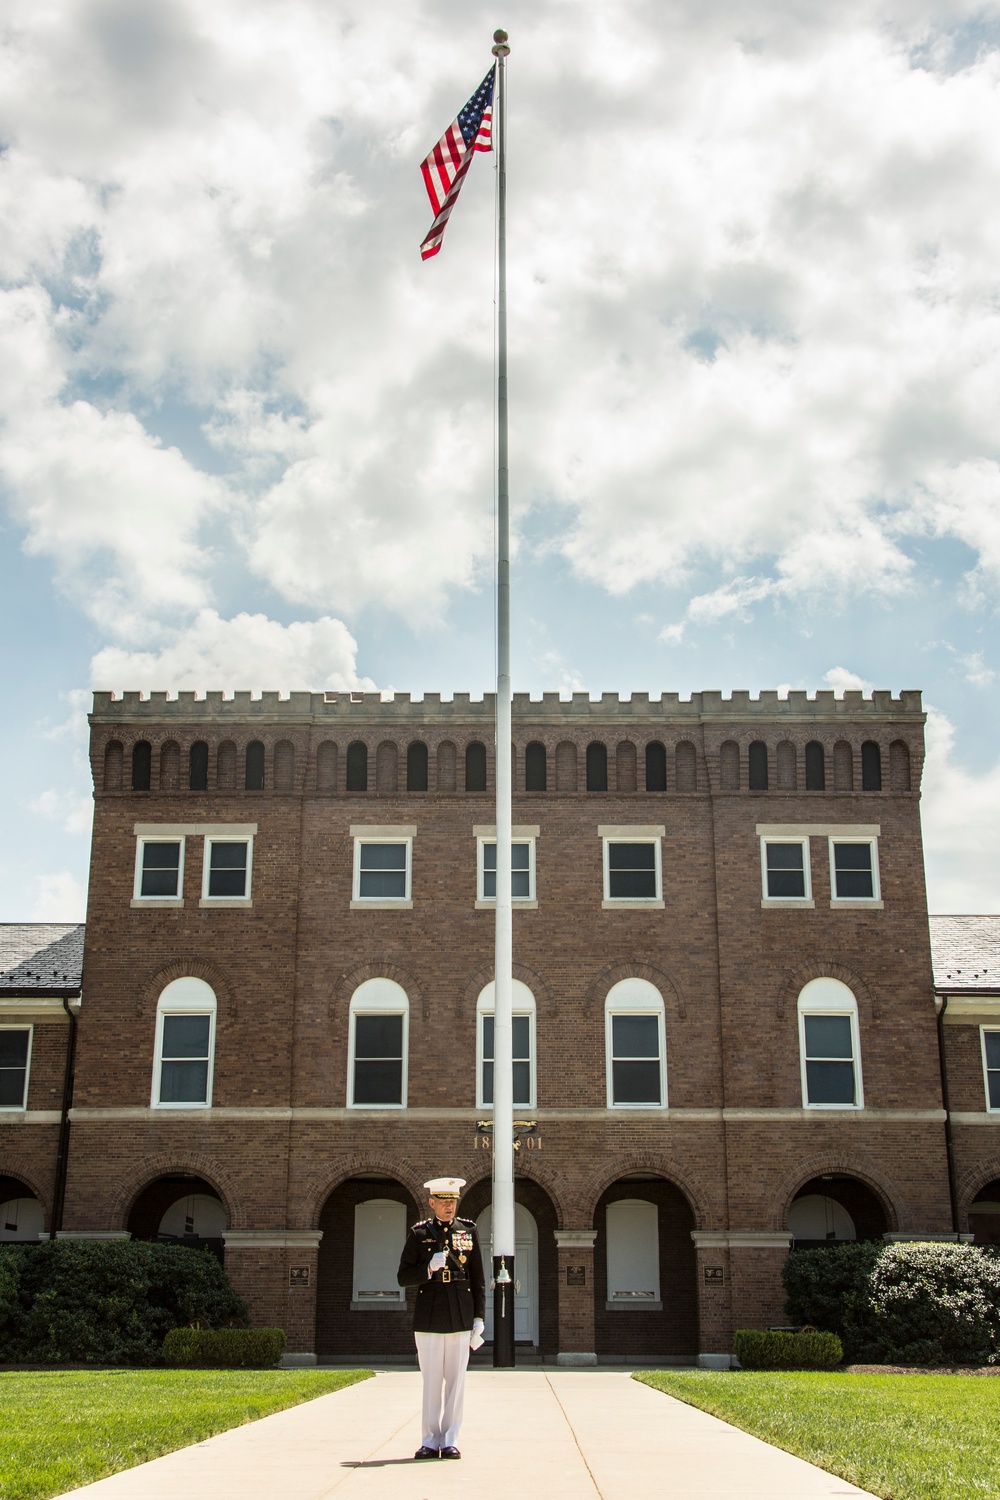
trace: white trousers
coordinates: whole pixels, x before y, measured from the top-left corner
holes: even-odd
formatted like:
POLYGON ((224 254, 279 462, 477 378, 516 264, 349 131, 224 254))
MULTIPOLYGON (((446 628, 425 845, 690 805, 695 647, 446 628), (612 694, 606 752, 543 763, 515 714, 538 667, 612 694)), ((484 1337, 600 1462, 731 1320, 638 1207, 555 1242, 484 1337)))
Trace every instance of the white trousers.
POLYGON ((414 1336, 423 1380, 422 1445, 437 1449, 456 1445, 463 1417, 465 1379, 470 1353, 470 1334, 467 1330, 448 1334, 415 1332, 414 1336))

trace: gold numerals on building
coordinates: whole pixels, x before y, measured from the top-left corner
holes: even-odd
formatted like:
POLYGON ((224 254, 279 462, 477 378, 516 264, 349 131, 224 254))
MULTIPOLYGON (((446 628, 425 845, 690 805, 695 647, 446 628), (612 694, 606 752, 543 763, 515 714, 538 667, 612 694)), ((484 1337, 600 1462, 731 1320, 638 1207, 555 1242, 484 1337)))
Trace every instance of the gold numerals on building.
MULTIPOLYGON (((542 1137, 534 1134, 523 1137, 515 1137, 513 1144, 515 1152, 525 1150, 529 1152, 542 1151, 542 1137)), ((473 1150, 491 1152, 492 1139, 489 1134, 484 1133, 475 1135, 473 1139, 473 1150)))

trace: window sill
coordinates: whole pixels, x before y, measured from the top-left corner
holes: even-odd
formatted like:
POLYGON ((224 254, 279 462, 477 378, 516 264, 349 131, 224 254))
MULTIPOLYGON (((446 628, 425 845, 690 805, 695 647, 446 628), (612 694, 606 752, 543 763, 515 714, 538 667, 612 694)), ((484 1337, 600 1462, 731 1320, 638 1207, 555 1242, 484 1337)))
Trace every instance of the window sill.
POLYGON ((132 909, 175 909, 184 907, 184 897, 166 898, 151 898, 133 897, 130 903, 132 909))
POLYGON ((253 907, 253 899, 249 897, 202 897, 199 902, 199 907, 203 909, 222 908, 241 908, 245 909, 253 907))
POLYGON ((863 1103, 847 1104, 804 1103, 803 1109, 808 1111, 827 1112, 847 1112, 854 1113, 863 1111, 864 1107, 863 1103))
POLYGON ((381 899, 374 898, 358 898, 351 901, 350 910, 410 910, 414 907, 412 899, 402 898, 381 899))
POLYGON ((350 1312, 380 1312, 391 1311, 406 1314, 406 1305, 405 1298, 397 1299, 388 1297, 383 1299, 361 1300, 352 1300, 350 1304, 350 1312))
POLYGON ((404 1110, 408 1107, 405 1102, 380 1104, 368 1103, 357 1104, 349 1103, 347 1107, 349 1111, 379 1113, 389 1110, 398 1111, 404 1110))
MULTIPOLYGON (((538 903, 537 899, 513 898, 512 907, 516 910, 538 910, 538 903)), ((496 899, 484 899, 475 901, 475 910, 496 910, 496 899)))
POLYGON ((172 1103, 166 1103, 153 1101, 150 1108, 155 1111, 173 1112, 182 1111, 204 1111, 212 1109, 211 1103, 201 1103, 197 1101, 191 1101, 172 1103))
POLYGON ((830 902, 830 909, 865 910, 884 910, 884 903, 881 899, 865 898, 854 899, 846 898, 832 898, 830 902))
POLYGON ((641 1110, 649 1112, 666 1112, 668 1105, 650 1102, 634 1103, 617 1103, 609 1102, 607 1106, 609 1111, 630 1111, 641 1110))
POLYGON ((607 1310, 652 1311, 663 1311, 663 1304, 661 1300, 638 1298, 607 1299, 605 1306, 607 1310))
POLYGON ((661 899, 650 898, 642 899, 612 898, 605 898, 602 903, 602 910, 661 910, 665 909, 665 902, 661 899))
POLYGON ((808 898, 772 898, 766 897, 761 900, 761 909, 815 909, 815 900, 808 898))

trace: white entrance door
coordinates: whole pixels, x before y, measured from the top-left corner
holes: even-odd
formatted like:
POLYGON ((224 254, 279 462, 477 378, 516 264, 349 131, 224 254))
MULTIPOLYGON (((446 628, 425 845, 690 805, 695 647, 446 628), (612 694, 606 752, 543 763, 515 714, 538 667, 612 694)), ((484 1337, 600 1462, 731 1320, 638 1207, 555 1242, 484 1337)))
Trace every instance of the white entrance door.
MULTIPOLYGON (((538 1343, 538 1236, 537 1225, 532 1214, 520 1204, 515 1204, 515 1276, 521 1290, 515 1292, 515 1341, 538 1343)), ((493 1295, 489 1288, 491 1273, 491 1241, 492 1209, 487 1207, 477 1221, 487 1279, 486 1336, 488 1340, 493 1338, 493 1295)))

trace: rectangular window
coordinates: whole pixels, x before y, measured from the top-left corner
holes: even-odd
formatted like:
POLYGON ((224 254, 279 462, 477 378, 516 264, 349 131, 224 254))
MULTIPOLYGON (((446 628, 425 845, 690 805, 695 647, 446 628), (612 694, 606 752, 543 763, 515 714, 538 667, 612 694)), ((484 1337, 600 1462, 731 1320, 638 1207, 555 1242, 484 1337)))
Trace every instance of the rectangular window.
MULTIPOLYGON (((534 900, 534 840, 512 841, 511 859, 512 865, 512 900, 534 900)), ((479 839, 479 892, 478 899, 496 901, 496 842, 479 839)))
POLYGON ((802 1015, 805 1086, 805 1101, 807 1105, 851 1106, 857 1103, 853 1017, 847 1014, 836 1015, 810 1014, 802 1015))
POLYGON ((809 861, 809 838, 779 841, 763 838, 761 844, 764 899, 770 900, 796 900, 805 902, 811 900, 811 887, 809 861))
POLYGON ((985 1075, 987 1106, 989 1110, 1000 1110, 1000 1030, 982 1029, 984 1071, 985 1075))
POLYGON ((181 900, 183 892, 184 838, 158 839, 139 837, 137 845, 134 896, 135 900, 181 900))
POLYGON ((405 1305, 405 1290, 398 1286, 396 1275, 401 1246, 407 1234, 406 1208, 403 1203, 382 1199, 373 1199, 355 1205, 353 1285, 353 1303, 368 1307, 405 1305))
POLYGON ((879 899, 877 848, 875 840, 845 840, 830 838, 830 847, 832 896, 834 900, 865 901, 874 901, 879 899))
POLYGON ((210 1081, 213 1016, 209 1013, 166 1013, 161 1014, 161 1037, 158 1103, 162 1105, 207 1105, 210 1101, 210 1081))
POLYGON ((0 1027, 0 1109, 23 1110, 26 1106, 32 1032, 32 1027, 0 1027))
POLYGON ((608 1303, 626 1307, 660 1306, 658 1211, 655 1203, 634 1199, 613 1201, 606 1209, 607 1296, 608 1303))
POLYGON ((376 841, 357 838, 355 842, 355 899, 363 901, 403 901, 410 899, 410 863, 411 841, 376 841))
MULTIPOLYGON (((512 1016, 513 1080, 513 1102, 515 1107, 534 1108, 532 1037, 533 1016, 526 1014, 512 1016)), ((492 1014, 483 1013, 481 1017, 481 1036, 480 1107, 493 1106, 494 1066, 494 1018, 492 1014)))
POLYGON ((375 1013, 356 1013, 353 1018, 353 1070, 351 1103, 356 1106, 401 1106, 405 1102, 403 1093, 404 1023, 403 1014, 375 1013))
POLYGON ((610 1014, 610 1105, 656 1107, 663 1103, 663 1075, 661 1045, 660 1018, 655 1014, 610 1014))
POLYGON ((212 902, 245 901, 251 897, 252 839, 238 839, 206 837, 203 888, 203 900, 212 902))
POLYGON ((660 901, 661 895, 660 840, 624 841, 604 838, 605 901, 660 901))

